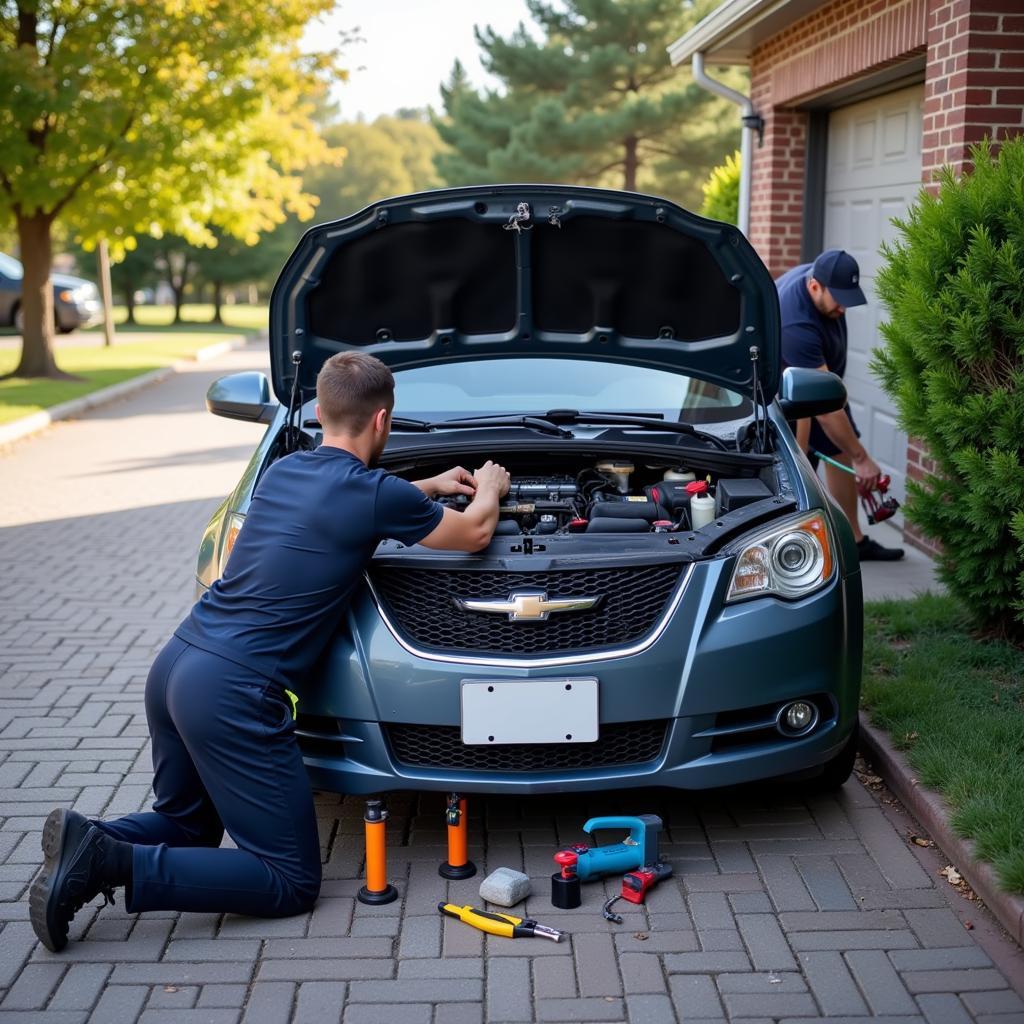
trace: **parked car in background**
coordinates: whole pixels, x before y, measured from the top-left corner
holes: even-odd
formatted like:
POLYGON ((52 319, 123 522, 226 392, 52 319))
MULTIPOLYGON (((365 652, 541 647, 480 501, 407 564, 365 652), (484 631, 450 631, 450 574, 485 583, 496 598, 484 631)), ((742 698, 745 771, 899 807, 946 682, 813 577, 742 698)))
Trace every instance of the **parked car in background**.
POLYGON ((784 777, 810 790, 839 787, 850 776, 857 744, 862 652, 862 580, 850 525, 825 494, 786 422, 843 407, 846 388, 833 374, 782 367, 778 303, 773 280, 737 228, 703 219, 657 197, 566 186, 494 185, 398 197, 307 233, 279 276, 270 305, 270 380, 255 371, 222 378, 207 393, 211 412, 268 425, 241 480, 213 516, 200 545, 197 594, 231 573, 230 552, 262 473, 276 460, 323 440, 315 414, 315 379, 322 362, 337 351, 364 350, 391 365, 396 380, 396 415, 380 465, 410 480, 493 458, 509 469, 512 481, 492 543, 473 555, 381 541, 327 651, 309 679, 295 680, 298 739, 314 788, 353 794, 399 789, 518 794, 650 786, 698 789, 784 777))
MULTIPOLYGON (((95 284, 82 278, 64 274, 52 274, 51 278, 54 294, 54 308, 55 328, 62 333, 69 333, 77 328, 91 326, 102 318, 103 309, 98 290, 95 284)), ((12 326, 20 331, 22 327, 22 284, 23 270, 20 261, 6 254, 0 252, 0 326, 12 326)))

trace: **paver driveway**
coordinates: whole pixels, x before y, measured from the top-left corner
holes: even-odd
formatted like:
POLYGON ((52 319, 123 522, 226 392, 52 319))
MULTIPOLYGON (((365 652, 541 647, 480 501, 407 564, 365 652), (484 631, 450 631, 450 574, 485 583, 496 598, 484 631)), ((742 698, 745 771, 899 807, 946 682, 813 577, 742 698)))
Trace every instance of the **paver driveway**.
POLYGON ((980 908, 951 892, 937 873, 939 853, 907 844, 911 821, 852 779, 838 797, 803 801, 797 792, 736 791, 692 796, 655 793, 525 800, 471 799, 471 852, 483 872, 507 864, 536 877, 530 913, 573 934, 569 943, 489 938, 435 913, 438 899, 478 903, 478 879, 446 884, 435 871, 445 852, 441 796, 393 796, 389 869, 403 901, 375 910, 354 902, 361 865, 361 801, 318 797, 326 871, 322 897, 311 916, 275 921, 164 913, 132 918, 117 908, 81 912, 67 951, 53 956, 37 944, 27 921, 25 893, 40 860, 39 831, 45 814, 58 802, 98 816, 136 811, 149 800, 150 766, 141 690, 151 658, 187 609, 199 530, 251 452, 260 428, 212 418, 201 407, 204 388, 219 373, 261 365, 266 348, 254 345, 0 453, 0 921, 0 1021, 276 1022, 436 1024, 545 1021, 865 1021, 1003 1024, 1024 1021, 1024 1004, 1010 982, 1021 983, 1022 957, 980 908), (585 907, 571 914, 551 911, 547 882, 556 845, 583 838, 578 829, 589 814, 660 812, 668 825, 663 848, 677 873, 617 927, 600 919, 601 884, 585 885, 585 907))

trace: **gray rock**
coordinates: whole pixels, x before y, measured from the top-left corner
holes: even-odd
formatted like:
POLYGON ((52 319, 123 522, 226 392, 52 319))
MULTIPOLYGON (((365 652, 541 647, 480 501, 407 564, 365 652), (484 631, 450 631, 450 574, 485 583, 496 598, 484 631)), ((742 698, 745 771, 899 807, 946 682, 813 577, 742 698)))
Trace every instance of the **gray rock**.
POLYGON ((486 901, 507 907, 511 907, 526 898, 530 893, 530 877, 510 868, 502 867, 495 870, 482 881, 480 887, 480 896, 486 901))

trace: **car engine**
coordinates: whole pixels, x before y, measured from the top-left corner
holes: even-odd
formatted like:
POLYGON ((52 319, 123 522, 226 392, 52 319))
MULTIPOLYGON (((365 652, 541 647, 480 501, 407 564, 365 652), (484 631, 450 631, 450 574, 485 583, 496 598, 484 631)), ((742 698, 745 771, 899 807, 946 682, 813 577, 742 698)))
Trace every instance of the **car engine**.
MULTIPOLYGON (((699 529, 722 513, 773 495, 771 490, 761 478, 697 478, 695 472, 682 468, 653 470, 644 466, 639 473, 631 462, 604 462, 585 468, 576 474, 518 475, 513 471, 509 493, 501 500, 496 535, 546 535, 560 533, 644 533, 699 529)), ((464 496, 442 499, 454 508, 464 508, 470 499, 464 496)))

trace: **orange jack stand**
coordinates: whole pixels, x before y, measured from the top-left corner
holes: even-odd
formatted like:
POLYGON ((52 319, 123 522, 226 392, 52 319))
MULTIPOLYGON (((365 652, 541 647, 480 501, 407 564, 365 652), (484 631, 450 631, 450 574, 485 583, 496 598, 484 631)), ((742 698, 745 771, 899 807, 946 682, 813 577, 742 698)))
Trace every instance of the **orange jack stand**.
POLYGON ((366 800, 365 829, 366 865, 366 883, 357 894, 357 899, 365 904, 378 905, 389 903, 399 897, 396 888, 387 882, 386 849, 386 821, 388 814, 381 800, 366 800))
POLYGON ((453 880, 469 878, 476 874, 476 867, 467 857, 467 801, 456 793, 450 793, 447 799, 446 816, 448 840, 448 860, 439 866, 439 873, 442 877, 453 880))

